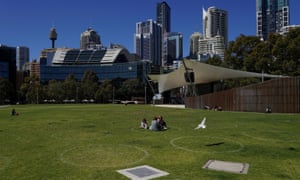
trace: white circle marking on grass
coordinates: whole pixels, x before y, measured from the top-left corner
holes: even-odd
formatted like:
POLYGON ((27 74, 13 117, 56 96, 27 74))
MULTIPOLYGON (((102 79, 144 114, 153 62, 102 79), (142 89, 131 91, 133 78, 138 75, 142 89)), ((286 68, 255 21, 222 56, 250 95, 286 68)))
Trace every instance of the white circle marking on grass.
MULTIPOLYGON (((144 133, 146 131, 152 131, 149 129, 145 129, 138 127, 134 128, 131 128, 131 131, 135 132, 144 133)), ((162 131, 169 131, 172 130, 170 131, 174 130, 178 131, 182 131, 182 128, 178 127, 168 127, 168 129, 162 131)))
MULTIPOLYGON (((187 148, 182 146, 176 145, 175 141, 185 138, 200 138, 197 136, 181 136, 170 140, 170 142, 169 143, 175 148, 191 152, 201 152, 201 150, 195 150, 187 148)), ((241 143, 237 141, 229 140, 225 138, 216 137, 210 136, 200 136, 203 137, 212 138, 221 139, 233 142, 239 145, 239 148, 227 151, 223 151, 215 152, 213 153, 230 153, 237 152, 241 151, 244 147, 245 146, 241 143)))
MULTIPOLYGON (((104 146, 109 147, 114 147, 119 146, 119 150, 121 146, 125 147, 135 149, 135 150, 143 152, 144 155, 140 158, 136 160, 133 159, 131 162, 126 162, 115 164, 111 164, 109 165, 104 163, 100 165, 101 164, 90 164, 92 163, 86 164, 80 164, 79 162, 75 162, 71 160, 66 159, 65 156, 68 153, 72 151, 81 150, 79 149, 83 147, 77 147, 71 148, 66 150, 60 154, 60 160, 64 163, 75 166, 84 167, 100 167, 104 168, 113 167, 124 166, 128 166, 136 164, 142 161, 148 157, 149 155, 148 151, 145 150, 139 147, 128 145, 119 144, 115 145, 110 144, 105 145, 101 144, 99 145, 95 145, 100 149, 95 151, 95 154, 97 154, 97 151, 101 151, 101 147, 103 148, 104 146)), ((117 158, 118 156, 118 154, 115 154, 115 156, 111 158, 117 158)), ((89 148, 88 146, 87 149, 89 148)))
MULTIPOLYGON (((285 140, 275 139, 267 138, 259 137, 251 135, 247 134, 249 133, 244 132, 240 133, 245 136, 250 137, 257 140, 262 141, 266 141, 281 142, 298 142, 296 143, 300 142, 300 140, 285 140)), ((275 131, 268 130, 270 131, 263 131, 266 132, 284 132, 286 131, 273 130, 275 131)), ((278 136, 275 137, 278 138, 278 136)))

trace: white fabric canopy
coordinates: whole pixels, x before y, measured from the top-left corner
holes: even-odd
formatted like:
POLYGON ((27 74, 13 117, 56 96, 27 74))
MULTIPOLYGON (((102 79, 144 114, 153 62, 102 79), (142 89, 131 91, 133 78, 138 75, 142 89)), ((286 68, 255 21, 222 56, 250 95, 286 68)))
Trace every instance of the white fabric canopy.
MULTIPOLYGON (((194 84, 200 84, 218 81, 228 79, 238 78, 255 77, 260 77, 265 76, 263 77, 278 78, 283 76, 265 74, 248 72, 244 71, 235 70, 207 64, 192 60, 183 60, 189 72, 194 72, 194 84)), ((184 86, 190 84, 190 83, 185 80, 184 74, 186 71, 185 67, 182 64, 179 69, 167 74, 153 75, 148 75, 152 81, 158 82, 158 87, 159 93, 165 92, 165 91, 184 86)))

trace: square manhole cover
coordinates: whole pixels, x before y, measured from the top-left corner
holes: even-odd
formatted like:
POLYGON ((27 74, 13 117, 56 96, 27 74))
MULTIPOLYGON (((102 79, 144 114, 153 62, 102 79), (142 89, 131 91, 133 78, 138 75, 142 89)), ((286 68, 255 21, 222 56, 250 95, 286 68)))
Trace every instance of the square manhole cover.
POLYGON ((249 164, 247 163, 229 162, 225 161, 213 160, 209 160, 202 168, 204 169, 208 169, 220 171, 224 171, 229 172, 241 174, 247 174, 249 166, 249 164))
POLYGON ((147 165, 142 165, 144 166, 139 166, 132 168, 125 169, 119 170, 117 170, 117 172, 124 175, 133 180, 147 180, 155 178, 162 176, 168 175, 170 173, 165 172, 147 165))

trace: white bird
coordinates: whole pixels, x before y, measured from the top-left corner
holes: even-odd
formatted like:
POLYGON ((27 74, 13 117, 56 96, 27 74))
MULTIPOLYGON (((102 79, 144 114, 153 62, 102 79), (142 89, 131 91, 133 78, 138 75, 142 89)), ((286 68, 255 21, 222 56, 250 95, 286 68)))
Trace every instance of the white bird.
POLYGON ((195 129, 197 129, 204 128, 202 129, 206 128, 205 121, 206 123, 206 117, 204 117, 202 121, 195 129))

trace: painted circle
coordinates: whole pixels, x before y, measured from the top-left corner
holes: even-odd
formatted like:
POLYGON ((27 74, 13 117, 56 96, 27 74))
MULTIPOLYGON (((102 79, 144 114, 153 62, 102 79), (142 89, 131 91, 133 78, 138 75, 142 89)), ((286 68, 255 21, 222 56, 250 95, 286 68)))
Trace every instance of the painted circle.
POLYGON ((236 141, 224 138, 219 137, 205 136, 180 136, 182 137, 178 137, 171 140, 170 143, 173 147, 187 151, 194 152, 201 152, 220 153, 229 153, 241 151, 244 147, 241 143, 236 141))
POLYGON ((255 134, 254 136, 252 132, 242 132, 243 135, 254 139, 256 140, 263 141, 283 142, 300 142, 300 136, 295 134, 291 132, 284 131, 278 130, 267 130, 265 131, 258 131, 260 132, 255 131, 256 136, 255 134), (259 136, 256 135, 259 134, 259 136))
POLYGON ((95 167, 114 167, 127 165, 131 165, 142 161, 149 156, 149 153, 143 149, 135 146, 123 145, 117 145, 109 144, 105 145, 91 145, 84 147, 77 147, 69 149, 63 152, 60 156, 61 161, 67 164, 76 166, 95 167))

